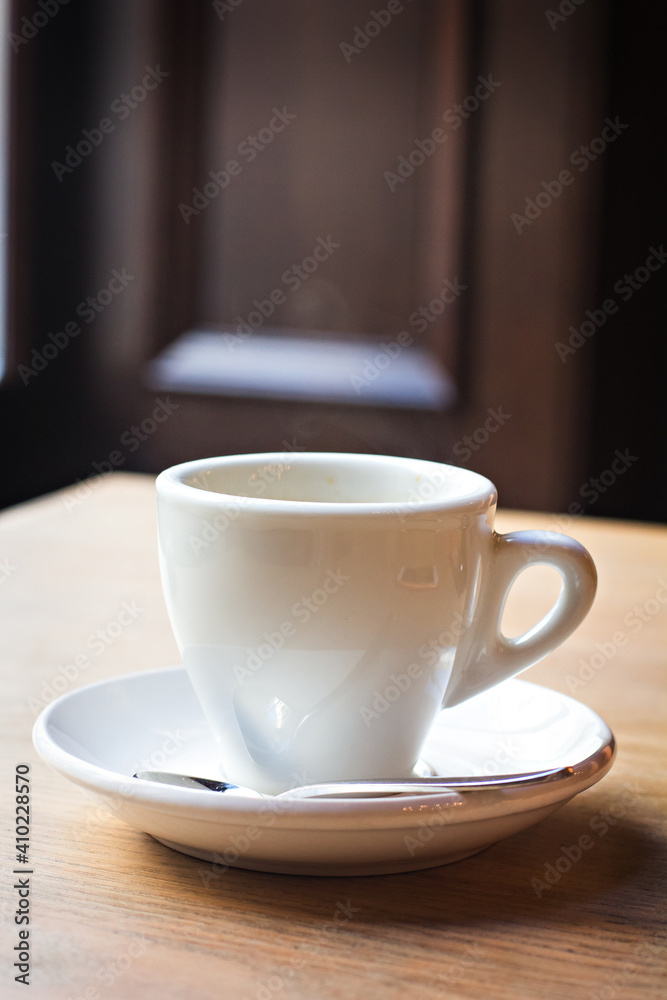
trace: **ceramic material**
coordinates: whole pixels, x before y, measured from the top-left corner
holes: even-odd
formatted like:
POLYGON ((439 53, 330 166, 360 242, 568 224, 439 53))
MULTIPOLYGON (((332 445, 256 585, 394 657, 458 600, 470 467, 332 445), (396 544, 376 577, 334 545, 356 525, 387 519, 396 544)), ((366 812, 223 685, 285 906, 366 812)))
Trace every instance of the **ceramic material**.
POLYGON ((553 783, 499 788, 488 793, 442 792, 428 796, 349 800, 231 799, 214 791, 183 788, 135 780, 130 776, 140 768, 164 767, 187 774, 213 774, 217 747, 183 668, 168 668, 112 679, 64 695, 45 710, 36 722, 33 737, 39 755, 54 769, 89 792, 128 824, 187 854, 216 863, 198 870, 205 887, 229 866, 279 873, 326 875, 361 875, 408 871, 444 864, 467 856, 533 824, 602 777, 611 765, 614 753, 613 736, 602 719, 584 705, 564 695, 518 680, 510 680, 438 716, 424 743, 424 759, 437 775, 492 775, 570 767, 571 772, 553 783))
POLYGON ((418 460, 362 455, 294 453, 235 456, 187 463, 164 471, 157 479, 160 562, 168 610, 184 662, 218 742, 220 761, 231 781, 272 794, 293 786, 306 771, 310 782, 357 778, 405 778, 410 774, 440 708, 454 706, 525 669, 561 643, 583 619, 593 600, 597 578, 589 553, 572 539, 549 532, 516 532, 502 536, 492 530, 497 495, 491 482, 468 470, 418 460), (499 632, 506 593, 519 572, 531 563, 547 563, 561 572, 563 591, 550 613, 527 634, 510 640, 499 632))

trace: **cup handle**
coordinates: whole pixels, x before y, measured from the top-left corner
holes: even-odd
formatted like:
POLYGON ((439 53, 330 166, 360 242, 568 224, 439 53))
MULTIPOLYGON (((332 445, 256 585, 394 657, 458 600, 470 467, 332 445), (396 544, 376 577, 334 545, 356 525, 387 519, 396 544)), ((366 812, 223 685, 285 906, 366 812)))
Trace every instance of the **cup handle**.
POLYGON ((461 638, 442 705, 443 708, 452 707, 518 673, 537 662, 559 645, 577 628, 591 607, 597 586, 597 573, 591 556, 581 544, 568 536, 553 532, 528 530, 500 534, 494 533, 491 570, 480 594, 471 625, 461 638), (501 633, 501 621, 507 597, 515 578, 527 567, 535 564, 547 564, 557 569, 562 578, 561 592, 554 605, 541 621, 521 636, 511 639, 501 633))

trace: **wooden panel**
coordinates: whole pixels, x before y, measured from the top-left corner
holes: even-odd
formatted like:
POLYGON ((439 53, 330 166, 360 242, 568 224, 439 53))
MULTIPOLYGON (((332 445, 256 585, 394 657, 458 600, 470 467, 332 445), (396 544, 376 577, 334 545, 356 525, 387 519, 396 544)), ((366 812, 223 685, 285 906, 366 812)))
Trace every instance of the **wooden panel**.
POLYGON ((544 508, 565 506, 581 479, 588 378, 586 359, 578 356, 564 366, 554 347, 583 308, 595 280, 593 221, 602 176, 599 164, 580 174, 569 160, 572 153, 602 129, 602 96, 601 7, 592 2, 578 12, 573 30, 551 31, 543 9, 527 0, 488 5, 486 68, 502 85, 485 106, 479 149, 479 201, 475 215, 473 271, 470 276, 471 327, 469 408, 458 425, 463 433, 483 424, 487 408, 500 406, 511 418, 471 460, 498 484, 506 504, 544 508), (533 200, 568 167, 574 180, 534 220, 517 231, 511 215, 525 215, 527 198, 533 200))
POLYGON ((416 186, 391 192, 382 174, 396 167, 399 152, 410 152, 419 128, 422 37, 420 1, 405 6, 383 26, 359 0, 314 5, 306 0, 293 0, 287 5, 243 6, 209 37, 209 67, 201 165, 202 184, 210 172, 235 159, 239 173, 190 225, 200 227, 203 268, 200 284, 200 320, 235 324, 238 314, 246 318, 254 300, 266 300, 273 289, 282 292, 282 301, 265 325, 385 335, 412 312, 411 262, 416 186), (299 266, 317 247, 320 238, 336 249, 318 249, 323 260, 312 275, 299 266), (370 20, 376 34, 363 36, 354 30, 370 20), (355 34, 363 46, 345 56, 340 44, 354 45, 355 34))
MULTIPOLYGON (((470 233, 459 279, 467 287, 458 300, 466 331, 461 347, 468 385, 457 414, 432 416, 312 405, 293 405, 180 397, 180 410, 166 435, 151 437, 136 458, 143 468, 160 468, 174 461, 204 454, 280 448, 280 441, 297 439, 300 447, 402 453, 468 465, 490 476, 499 486, 501 499, 516 506, 563 507, 574 498, 582 479, 581 453, 587 436, 588 365, 583 353, 562 365, 554 346, 591 300, 594 277, 591 222, 601 175, 600 164, 592 164, 529 226, 518 233, 510 218, 567 166, 571 153, 600 132, 601 124, 605 5, 593 0, 576 9, 576 19, 552 32, 543 10, 527 0, 487 4, 486 29, 471 69, 472 80, 491 77, 502 84, 465 120, 455 136, 468 152, 463 172, 472 194, 458 208, 470 233)), ((102 315, 94 330, 100 350, 97 380, 105 411, 120 429, 150 412, 153 397, 140 389, 140 368, 156 342, 155 323, 169 311, 165 282, 187 299, 187 274, 160 272, 156 245, 161 213, 169 211, 178 219, 178 198, 166 205, 156 198, 154 177, 160 173, 159 145, 135 142, 128 131, 123 152, 113 151, 114 185, 98 224, 104 234, 110 219, 114 253, 104 249, 103 256, 139 261, 136 283, 113 315, 102 315), (134 198, 142 211, 133 212, 134 198)), ((447 86, 459 86, 458 102, 470 94, 468 79, 447 65, 441 69, 447 86)), ((427 250, 432 262, 427 282, 453 264, 434 250, 435 240, 427 250)), ((169 91, 165 83, 164 100, 186 100, 185 91, 169 91)), ((156 60, 156 48, 145 42, 142 55, 156 60)), ((213 202, 198 221, 206 222, 218 202, 213 202)), ((358 65, 373 53, 371 44, 360 54, 358 65)), ((242 17, 243 5, 227 18, 242 17)))

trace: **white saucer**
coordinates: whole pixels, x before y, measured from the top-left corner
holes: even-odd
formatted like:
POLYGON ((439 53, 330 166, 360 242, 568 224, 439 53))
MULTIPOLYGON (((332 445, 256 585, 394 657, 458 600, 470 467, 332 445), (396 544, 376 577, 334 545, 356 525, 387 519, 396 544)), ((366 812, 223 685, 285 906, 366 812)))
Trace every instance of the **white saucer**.
POLYGON ((232 799, 215 791, 181 788, 132 779, 132 774, 142 767, 216 777, 216 747, 183 667, 173 667, 118 677, 67 693, 44 710, 34 726, 33 739, 39 755, 53 768, 94 795, 111 812, 170 847, 218 865, 289 874, 336 875, 372 875, 417 870, 459 860, 532 825, 599 780, 613 763, 614 739, 607 725, 592 710, 565 695, 519 680, 511 680, 456 707, 442 712, 425 742, 422 755, 438 775, 510 774, 568 767, 572 772, 550 783, 480 792, 444 792, 426 796, 342 800, 232 799))

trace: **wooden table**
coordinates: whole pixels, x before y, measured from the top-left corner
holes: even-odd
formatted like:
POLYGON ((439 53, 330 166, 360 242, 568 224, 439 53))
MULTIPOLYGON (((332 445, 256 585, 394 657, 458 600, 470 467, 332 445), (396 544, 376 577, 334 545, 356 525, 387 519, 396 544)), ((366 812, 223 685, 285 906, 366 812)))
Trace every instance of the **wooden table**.
MULTIPOLYGON (((2 608, 2 890, 0 955, 3 997, 103 1000, 355 998, 428 998, 635 1000, 667 996, 665 912, 665 675, 667 667, 667 528, 503 511, 498 517, 498 530, 541 526, 569 531, 590 549, 600 572, 599 594, 590 616, 565 645, 528 673, 530 678, 582 699, 606 719, 619 739, 618 759, 608 777, 533 828, 458 864, 415 873, 367 878, 314 878, 271 875, 231 869, 204 889, 198 870, 202 863, 171 851, 109 815, 39 761, 30 739, 35 713, 62 667, 89 653, 72 687, 121 674, 179 662, 161 594, 156 552, 154 485, 149 477, 115 474, 0 514, 0 600, 2 608), (17 943, 14 830, 14 773, 21 761, 31 765, 31 992, 13 979, 17 943), (143 609, 134 623, 95 654, 86 645, 89 636, 115 620, 124 601, 143 609), (586 832, 594 843, 558 881, 541 890, 536 883, 586 832)), ((511 635, 537 619, 555 592, 550 570, 537 569, 519 579, 507 618, 511 635)))

